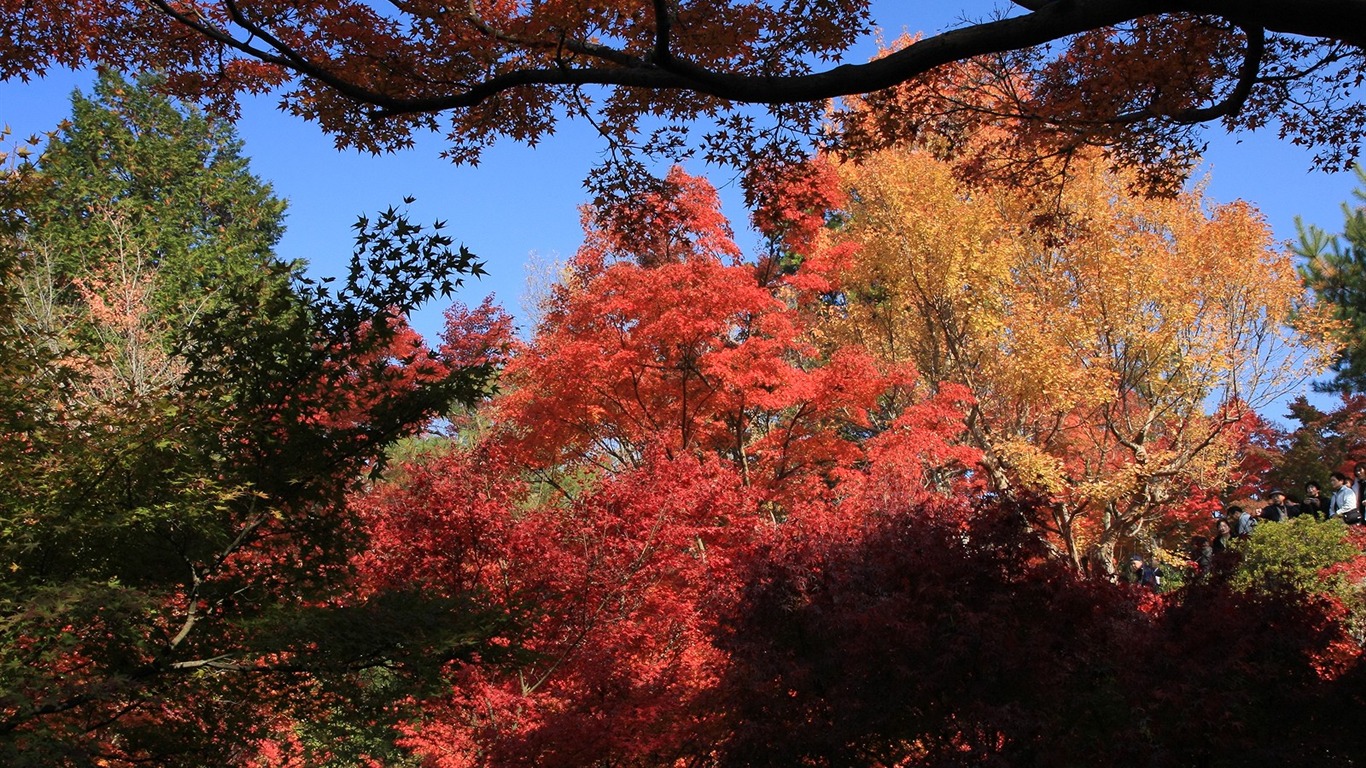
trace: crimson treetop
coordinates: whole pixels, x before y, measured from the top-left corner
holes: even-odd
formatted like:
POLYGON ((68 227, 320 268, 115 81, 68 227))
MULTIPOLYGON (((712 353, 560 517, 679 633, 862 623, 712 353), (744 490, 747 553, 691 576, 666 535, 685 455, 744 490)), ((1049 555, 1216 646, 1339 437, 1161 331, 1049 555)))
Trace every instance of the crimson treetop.
POLYGON ((700 119, 719 126, 700 141, 708 160, 735 161, 753 159, 757 125, 736 105, 766 104, 790 145, 821 120, 827 99, 919 83, 930 86, 968 58, 990 63, 984 70, 1010 74, 1015 85, 984 79, 976 84, 992 92, 990 108, 1072 140, 1140 146, 1137 155, 1149 161, 1200 147, 1191 125, 1221 119, 1230 130, 1276 124, 1285 138, 1318 147, 1317 165, 1340 168, 1354 157, 1366 124, 1359 84, 1366 75, 1366 0, 1020 0, 1002 4, 1003 15, 916 40, 866 64, 838 62, 877 23, 896 29, 903 19, 873 17, 872 0, 524 0, 0 0, 0 78, 29 77, 55 65, 78 67, 94 63, 168 72, 173 90, 227 102, 234 93, 285 85, 283 105, 336 135, 338 143, 378 151, 408 144, 412 130, 437 128, 437 115, 447 114, 451 157, 474 162, 483 146, 500 135, 534 144, 566 113, 591 120, 618 145, 668 150, 698 145, 679 136, 700 119))

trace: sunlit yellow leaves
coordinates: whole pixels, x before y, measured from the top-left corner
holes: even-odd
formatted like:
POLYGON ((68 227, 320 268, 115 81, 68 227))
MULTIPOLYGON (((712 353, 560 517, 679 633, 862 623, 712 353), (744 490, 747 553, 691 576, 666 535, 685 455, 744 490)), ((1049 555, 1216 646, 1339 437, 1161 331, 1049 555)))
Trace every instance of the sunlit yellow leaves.
POLYGON ((1222 433, 1231 421, 1210 413, 1222 404, 1261 405, 1313 371, 1326 352, 1325 333, 1303 334, 1297 328, 1317 316, 1306 300, 1288 253, 1276 247, 1261 215, 1245 202, 1214 206, 1196 190, 1163 200, 1135 196, 1133 179, 1099 156, 1072 157, 1067 184, 1053 194, 1004 185, 972 186, 962 182, 955 166, 927 151, 882 151, 839 169, 850 198, 837 239, 855 245, 838 279, 843 303, 827 314, 830 338, 859 343, 886 361, 913 362, 932 387, 951 383, 968 387, 977 400, 975 439, 1012 485, 1058 500, 1060 534, 1070 546, 1136 534, 1183 486, 1217 483, 1230 446, 1222 433), (1105 516, 1087 523, 1076 511, 1105 516))
POLYGON ((853 192, 855 215, 849 234, 859 239, 868 256, 861 260, 866 278, 883 282, 889 293, 903 294, 916 301, 930 302, 956 295, 971 310, 997 303, 992 290, 1004 279, 1009 255, 998 241, 1002 228, 1001 223, 959 187, 948 166, 920 153, 885 153, 864 165, 843 167, 842 176, 853 192), (888 261, 897 263, 896 269, 886 269, 888 261))
POLYGON ((1068 491, 1065 467, 1061 460, 1045 452, 1042 448, 1022 439, 1006 439, 997 443, 994 448, 997 457, 1011 468, 1014 474, 1026 485, 1032 489, 1052 495, 1062 494, 1068 491))

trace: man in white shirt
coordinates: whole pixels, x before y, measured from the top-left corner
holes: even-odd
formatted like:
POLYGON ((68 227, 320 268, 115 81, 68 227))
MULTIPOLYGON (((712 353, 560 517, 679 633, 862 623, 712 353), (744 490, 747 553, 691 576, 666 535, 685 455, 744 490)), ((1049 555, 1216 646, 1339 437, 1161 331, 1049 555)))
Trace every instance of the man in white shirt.
POLYGON ((1366 462, 1357 462, 1353 468, 1353 474, 1354 478, 1351 486, 1356 498, 1358 511, 1357 520, 1359 523, 1362 519, 1361 510, 1362 505, 1366 502, 1366 462))
POLYGON ((1357 497, 1347 476, 1341 472, 1333 472, 1330 478, 1330 483, 1334 491, 1329 503, 1328 518, 1343 517, 1345 522, 1354 522, 1360 519, 1359 517, 1357 497))

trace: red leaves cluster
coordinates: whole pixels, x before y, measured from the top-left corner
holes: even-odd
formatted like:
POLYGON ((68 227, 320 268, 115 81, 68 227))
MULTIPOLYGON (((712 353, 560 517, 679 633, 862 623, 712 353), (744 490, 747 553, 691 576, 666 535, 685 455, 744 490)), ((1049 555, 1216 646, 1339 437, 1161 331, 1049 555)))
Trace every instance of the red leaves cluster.
POLYGON ((453 453, 419 472, 411 488, 386 487, 364 502, 379 532, 374 545, 386 579, 417 563, 430 590, 462 585, 512 616, 515 629, 493 643, 509 653, 455 664, 447 670, 450 694, 422 700, 402 742, 436 766, 614 763, 620 765, 962 765, 978 763, 1072 765, 1095 758, 1179 767, 1235 754, 1346 765, 1361 739, 1349 726, 1360 665, 1337 608, 1331 602, 1233 594, 1217 581, 1188 590, 1179 601, 1139 605, 1124 587, 1084 578, 1056 560, 1020 526, 1019 513, 929 494, 888 501, 872 483, 833 502, 810 501, 776 525, 731 469, 718 462, 651 457, 642 468, 620 473, 574 499, 528 507, 528 498, 485 493, 508 467, 477 453, 453 453))
MULTIPOLYGON (((863 567, 843 557, 884 520, 903 519, 909 509, 948 538, 960 535, 968 518, 966 504, 921 490, 891 501, 877 482, 849 488, 839 504, 813 501, 790 508, 785 523, 774 525, 770 505, 722 461, 648 454, 641 467, 611 475, 578 496, 537 502, 530 486, 509 478, 515 468, 489 445, 405 469, 405 482, 381 487, 357 502, 371 524, 372 548, 358 563, 364 580, 376 587, 419 584, 435 592, 465 592, 506 613, 514 629, 491 643, 509 654, 455 663, 448 670, 451 694, 422 701, 421 718, 406 726, 403 743, 439 766, 534 764, 571 766, 606 760, 625 765, 658 765, 709 754, 736 737, 737 719, 752 693, 726 683, 755 675, 745 654, 775 638, 736 632, 749 621, 742 606, 778 576, 816 579, 800 589, 809 598, 863 567)), ((789 611, 792 597, 766 602, 766 610, 789 611)))
POLYGON ((361 564, 378 582, 419 583, 432 590, 471 592, 507 614, 515 627, 511 637, 493 638, 493 645, 517 649, 503 661, 458 663, 451 667, 452 694, 424 702, 422 720, 409 725, 404 742, 441 766, 466 765, 476 750, 495 764, 580 765, 609 754, 636 765, 668 762, 708 719, 701 698, 710 694, 725 658, 710 641, 735 592, 730 563, 760 520, 753 496, 744 493, 734 474, 714 462, 655 457, 643 468, 618 475, 576 499, 528 508, 527 486, 504 481, 513 470, 505 461, 480 451, 450 454, 414 472, 411 483, 379 490, 361 502, 374 527, 374 547, 361 564))
POLYGON ((647 450, 660 450, 669 456, 698 454, 722 456, 736 467, 746 483, 785 496, 863 458, 856 435, 873 429, 880 399, 894 387, 912 384, 914 372, 879 368, 868 354, 848 348, 823 356, 802 317, 752 266, 722 263, 735 249, 709 186, 676 170, 669 176, 677 191, 658 200, 660 212, 639 214, 667 230, 667 236, 624 239, 611 222, 591 231, 586 245, 570 266, 572 277, 551 299, 535 339, 518 350, 504 377, 509 393, 497 403, 500 420, 511 433, 509 445, 521 461, 538 467, 584 462, 606 467, 639 465, 647 450))
POLYGON ((580 269, 600 269, 612 261, 630 261, 647 268, 704 257, 739 261, 741 253, 732 239, 729 225, 720 210, 716 192, 705 179, 691 176, 675 166, 664 179, 626 200, 615 201, 584 211, 585 242, 574 260, 580 269))
MULTIPOLYGON (((1234 595, 1216 574, 1173 599, 1136 600, 1130 589, 1076 573, 1022 523, 1032 511, 982 499, 976 452, 963 444, 968 391, 951 385, 920 394, 910 370, 880 370, 864 352, 822 348, 785 292, 748 267, 721 263, 729 249, 719 218, 682 216, 666 241, 601 232, 573 264, 533 341, 515 348, 493 408, 495 426, 473 445, 399 468, 396 477, 355 500, 372 540, 355 564, 363 593, 410 588, 479 605, 498 616, 479 653, 447 661, 441 690, 409 699, 399 742, 433 766, 724 765, 1073 765, 1098 761, 1166 766, 1219 763, 1224 753, 1348 764, 1360 739, 1346 724, 1360 667, 1339 606, 1329 600, 1234 595), (1298 718, 1284 718, 1281 701, 1291 701, 1298 718)), ((774 220, 800 222, 801 212, 773 210, 774 220)))
POLYGON ((757 164, 746 176, 746 201, 755 227, 767 236, 778 241, 790 251, 806 254, 813 251, 827 225, 826 211, 842 209, 845 195, 839 183, 835 169, 824 156, 818 156, 803 164, 757 164))

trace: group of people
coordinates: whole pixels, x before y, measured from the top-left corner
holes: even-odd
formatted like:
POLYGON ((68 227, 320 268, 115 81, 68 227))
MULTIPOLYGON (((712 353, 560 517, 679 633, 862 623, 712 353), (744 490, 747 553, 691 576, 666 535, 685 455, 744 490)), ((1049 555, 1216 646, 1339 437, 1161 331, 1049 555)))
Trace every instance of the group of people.
MULTIPOLYGON (((1272 490, 1268 495, 1269 501, 1259 509, 1245 509, 1240 505, 1231 505, 1225 511, 1213 513, 1214 526, 1211 537, 1197 536, 1192 537, 1190 559, 1195 565, 1197 574, 1209 571, 1215 554, 1228 549, 1234 537, 1247 538, 1261 521, 1280 522, 1304 516, 1323 521, 1338 519, 1349 525, 1358 525, 1366 522, 1366 461, 1354 464, 1352 476, 1339 471, 1330 475, 1331 494, 1325 496, 1319 483, 1312 481, 1305 483, 1303 500, 1293 501, 1280 489, 1272 490)), ((1161 572, 1157 563, 1135 555, 1126 574, 1127 580, 1156 592, 1161 590, 1161 572)))
POLYGON ((1342 472, 1333 472, 1330 477, 1331 494, 1325 496, 1320 485, 1315 481, 1306 482, 1303 500, 1297 502, 1291 501, 1284 492, 1278 489, 1270 492, 1270 501, 1259 510, 1245 510, 1237 505, 1231 506, 1225 514, 1215 513, 1215 540, 1223 536, 1225 545, 1229 535, 1248 536, 1260 521, 1279 522, 1302 516, 1311 516, 1317 520, 1339 519, 1348 524, 1362 524, 1366 516, 1362 506, 1366 501, 1366 462, 1359 462, 1354 465, 1352 477, 1342 472))

